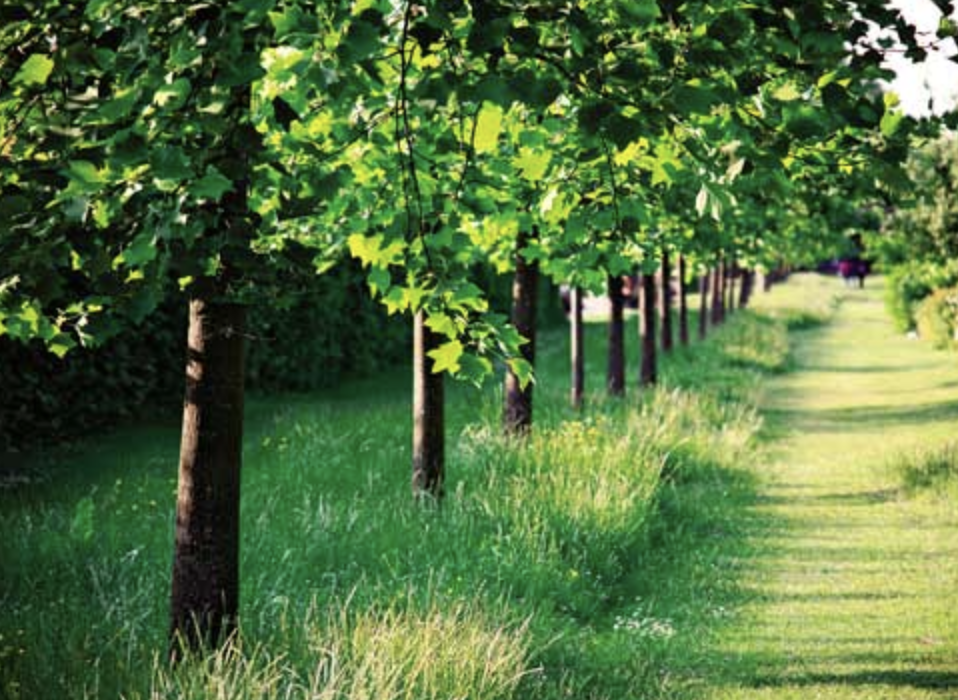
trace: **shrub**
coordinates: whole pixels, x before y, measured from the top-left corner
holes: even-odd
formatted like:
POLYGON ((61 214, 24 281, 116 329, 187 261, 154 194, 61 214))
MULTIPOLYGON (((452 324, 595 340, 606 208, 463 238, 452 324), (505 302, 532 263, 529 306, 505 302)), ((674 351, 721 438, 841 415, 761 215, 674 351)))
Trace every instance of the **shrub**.
POLYGON ((886 291, 886 306, 897 330, 904 333, 917 327, 917 309, 921 302, 935 290, 955 286, 958 282, 958 263, 952 262, 941 264, 922 262, 912 262, 896 267, 889 273, 886 291))
POLYGON ((920 303, 916 312, 916 323, 919 334, 922 338, 929 340, 936 349, 946 349, 954 346, 956 326, 958 328, 958 288, 948 288, 934 291, 920 303))
MULTIPOLYGON (((0 372, 4 378, 0 406, 0 452, 21 450, 33 446, 49 446, 85 435, 97 428, 146 417, 175 420, 182 401, 186 329, 186 312, 184 300, 176 298, 165 303, 137 326, 129 327, 94 350, 78 348, 61 360, 48 353, 39 342, 24 345, 0 336, 0 372)), ((304 278, 299 290, 281 300, 268 300, 250 309, 248 326, 247 387, 253 390, 306 391, 333 385, 345 377, 366 375, 406 359, 409 355, 410 324, 400 317, 389 318, 379 303, 370 299, 356 264, 343 264, 322 276, 304 278)))

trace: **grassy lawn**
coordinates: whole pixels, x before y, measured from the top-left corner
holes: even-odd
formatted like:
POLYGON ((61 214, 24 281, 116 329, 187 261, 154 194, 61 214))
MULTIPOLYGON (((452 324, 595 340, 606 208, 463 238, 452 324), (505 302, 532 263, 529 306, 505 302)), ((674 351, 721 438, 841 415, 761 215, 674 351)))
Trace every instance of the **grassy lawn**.
POLYGON ((802 334, 795 344, 795 372, 773 378, 766 385, 763 402, 768 461, 755 470, 760 480, 754 516, 771 525, 750 531, 757 546, 739 564, 749 572, 754 601, 744 610, 744 622, 721 644, 728 660, 723 682, 708 695, 715 698, 803 698, 901 700, 958 697, 958 501, 946 486, 955 467, 953 437, 958 418, 958 369, 952 354, 932 352, 926 344, 895 335, 884 314, 879 280, 867 290, 848 292, 832 323, 802 334))
MULTIPOLYGON (((872 697, 866 674, 876 668, 895 691, 910 688, 894 674, 923 673, 925 695, 887 697, 949 697, 926 687, 954 673, 956 620, 943 594, 955 591, 954 510, 928 491, 898 497, 902 470, 915 463, 909 449, 948 432, 948 359, 913 344, 906 365, 930 363, 924 383, 900 387, 901 411, 886 403, 891 379, 871 370, 875 395, 831 368, 894 365, 894 356, 837 360, 832 354, 900 340, 884 336, 874 297, 848 298, 833 325, 816 327, 831 311, 832 281, 801 277, 761 299, 762 314, 741 313, 705 344, 667 358, 661 389, 614 402, 604 400, 604 326, 592 324, 588 334, 589 407, 581 416, 568 410, 567 340, 561 328, 542 338, 535 436, 524 446, 500 438, 498 388, 453 388, 450 399, 447 501, 441 509, 414 507, 410 498, 410 380, 404 370, 322 395, 260 397, 250 401, 244 466, 241 641, 231 650, 171 672, 161 663, 165 642, 178 434, 176 424, 126 429, 65 450, 26 457, 6 473, 0 501, 0 698, 261 698, 606 698, 786 697, 848 678, 852 697, 872 697), (828 467, 839 432, 862 438, 862 448, 839 470, 828 467), (850 319, 878 336, 842 342, 850 319), (876 609, 888 614, 883 627, 866 627, 857 619, 876 609), (919 402, 929 406, 921 422, 905 416, 919 402), (800 329, 795 353, 789 351, 787 328, 800 329), (828 572, 862 571, 847 581, 828 572), (764 427, 756 407, 761 401, 769 417, 764 427), (911 436, 891 439, 892 425, 911 436), (817 390, 807 375, 824 375, 817 390)), ((629 358, 637 352, 634 332, 629 332, 629 358)))

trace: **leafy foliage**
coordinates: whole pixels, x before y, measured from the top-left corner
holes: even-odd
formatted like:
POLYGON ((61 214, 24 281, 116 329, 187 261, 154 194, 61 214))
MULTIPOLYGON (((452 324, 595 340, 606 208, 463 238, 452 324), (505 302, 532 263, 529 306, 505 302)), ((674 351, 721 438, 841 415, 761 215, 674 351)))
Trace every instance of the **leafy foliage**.
POLYGON ((91 0, 79 14, 51 0, 32 0, 5 25, 0 40, 20 47, 16 58, 3 64, 0 112, 5 116, 2 212, 12 221, 0 250, 13 265, 1 276, 0 331, 21 338, 39 337, 59 354, 114 331, 110 318, 140 320, 160 302, 169 273, 185 288, 203 278, 220 277, 226 295, 281 297, 289 270, 326 271, 346 251, 364 263, 370 292, 394 314, 426 309, 448 338, 445 369, 489 367, 488 355, 515 359, 520 339, 490 307, 473 271, 480 265, 509 269, 519 231, 536 230, 535 243, 517 252, 558 281, 598 289, 607 275, 654 264, 663 245, 706 261, 723 251, 759 263, 810 233, 789 224, 826 192, 839 200, 849 178, 896 180, 908 135, 921 127, 875 89, 888 43, 870 44, 869 21, 887 29, 916 60, 924 54, 919 38, 897 12, 871 1, 848 7, 823 1, 776 9, 736 2, 516 3, 494 0, 482 4, 236 0, 222 5, 154 6, 126 0, 117 6, 91 0))

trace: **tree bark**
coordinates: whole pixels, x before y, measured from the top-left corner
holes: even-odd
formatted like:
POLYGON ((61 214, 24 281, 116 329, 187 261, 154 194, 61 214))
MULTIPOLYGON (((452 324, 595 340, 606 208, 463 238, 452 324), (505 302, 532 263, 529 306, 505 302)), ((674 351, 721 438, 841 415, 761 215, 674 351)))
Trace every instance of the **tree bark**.
POLYGON ((688 291, 686 281, 687 268, 685 256, 679 254, 678 261, 679 306, 679 337, 681 346, 686 347, 690 344, 688 303, 688 291))
MULTIPOLYGON (((531 238, 527 232, 519 232, 516 243, 515 269, 512 292, 512 308, 511 321, 520 334, 528 341, 521 348, 522 357, 533 367, 535 362, 537 305, 538 301, 539 268, 537 262, 525 260, 522 252, 531 238)), ((533 384, 529 383, 524 389, 521 385, 519 379, 511 370, 507 370, 505 384, 504 428, 508 435, 524 435, 530 431, 533 420, 533 384)))
POLYGON ((433 360, 427 354, 441 345, 441 340, 425 323, 425 314, 421 311, 414 316, 413 359, 413 438, 412 489, 415 499, 430 498, 439 501, 443 495, 445 457, 444 442, 445 427, 444 420, 444 374, 432 372, 433 360))
POLYGON ((713 327, 719 325, 723 322, 724 318, 725 263, 720 258, 712 274, 712 289, 711 324, 713 327))
POLYGON ((742 275, 740 288, 739 307, 743 309, 748 307, 754 287, 756 271, 748 269, 742 269, 742 275))
POLYGON ((663 248, 660 275, 661 284, 659 297, 660 307, 661 330, 662 334, 661 344, 663 352, 667 353, 672 351, 674 343, 673 330, 671 283, 672 272, 669 251, 663 248))
POLYGON ((700 300, 698 324, 698 335, 700 340, 705 340, 707 333, 709 310, 709 290, 711 279, 711 271, 707 267, 699 279, 699 286, 700 300))
POLYGON ((656 282, 654 274, 642 274, 641 292, 642 296, 640 316, 641 355, 639 385, 644 387, 654 385, 657 381, 656 303, 656 282))
POLYGON ((582 289, 574 286, 570 291, 570 341, 571 355, 571 405, 578 410, 582 407, 584 392, 584 335, 582 311, 582 289))
POLYGON ((725 292, 725 308, 728 315, 734 313, 735 309, 735 302, 736 296, 735 292, 736 286, 737 264, 733 261, 727 265, 725 279, 726 283, 725 292))
POLYGON ((230 637, 236 629, 239 595, 239 526, 244 398, 245 308, 238 304, 221 301, 215 284, 200 284, 190 303, 185 395, 180 452, 171 600, 170 652, 173 662, 182 657, 185 651, 215 646, 230 637))
POLYGON ((625 364, 624 341, 624 307, 622 291, 623 287, 623 282, 620 276, 610 275, 607 281, 607 286, 610 308, 610 316, 608 330, 608 349, 607 388, 610 396, 622 396, 625 392, 625 364))

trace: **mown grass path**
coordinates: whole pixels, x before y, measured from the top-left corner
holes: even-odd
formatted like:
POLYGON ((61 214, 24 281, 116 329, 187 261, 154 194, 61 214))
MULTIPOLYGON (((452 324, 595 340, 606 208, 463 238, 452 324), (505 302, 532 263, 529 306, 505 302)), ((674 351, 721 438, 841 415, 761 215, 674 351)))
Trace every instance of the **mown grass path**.
POLYGON ((799 333, 795 348, 796 371, 770 380, 763 402, 769 459, 758 467, 759 487, 750 552, 741 562, 752 599, 721 647, 722 670, 705 695, 718 699, 831 699, 904 700, 958 698, 958 505, 930 495, 909 498, 902 494, 889 461, 919 447, 958 437, 958 359, 951 353, 937 353, 894 332, 882 307, 880 280, 869 280, 870 289, 848 291, 831 324, 799 333))

